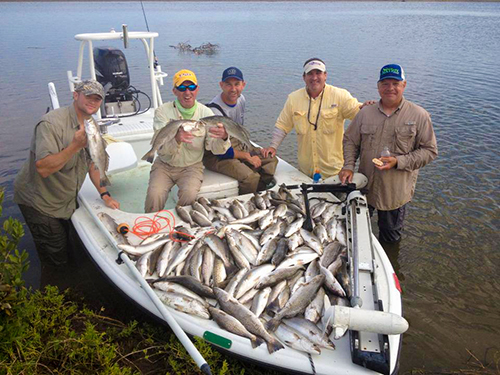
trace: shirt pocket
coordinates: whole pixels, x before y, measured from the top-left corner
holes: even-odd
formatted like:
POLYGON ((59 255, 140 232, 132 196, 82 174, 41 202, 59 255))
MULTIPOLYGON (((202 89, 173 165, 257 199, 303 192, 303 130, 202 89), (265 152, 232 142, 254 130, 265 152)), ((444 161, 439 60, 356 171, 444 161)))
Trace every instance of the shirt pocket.
POLYGON ((336 132, 338 112, 338 108, 328 108, 330 109, 325 109, 321 111, 321 122, 320 129, 323 134, 332 134, 336 132))
POLYGON ((413 148, 417 131, 416 125, 408 125, 404 124, 406 125, 395 127, 395 149, 396 153, 405 154, 409 153, 413 148))
POLYGON ((307 113, 304 111, 294 111, 293 114, 292 119, 294 127, 297 133, 297 134, 302 135, 306 134, 308 130, 309 125, 307 120, 306 117, 307 113))
POLYGON ((361 129, 360 127, 361 141, 361 148, 365 150, 371 150, 375 148, 375 138, 377 130, 377 126, 372 124, 362 124, 361 129))

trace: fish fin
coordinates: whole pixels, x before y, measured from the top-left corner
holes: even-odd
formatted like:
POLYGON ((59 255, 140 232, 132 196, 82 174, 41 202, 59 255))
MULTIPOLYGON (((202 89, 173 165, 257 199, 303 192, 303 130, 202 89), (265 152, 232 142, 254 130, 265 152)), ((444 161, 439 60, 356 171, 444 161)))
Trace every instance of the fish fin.
POLYGON ((254 349, 258 347, 263 343, 264 343, 264 340, 256 336, 255 337, 254 339, 251 339, 251 344, 254 349))
POLYGON ((111 184, 107 176, 104 173, 104 175, 100 177, 100 187, 108 186, 111 185, 111 184))
MULTIPOLYGON (((104 170, 107 171, 108 171, 109 167, 109 162, 110 158, 108 153, 105 149, 104 154, 105 152, 105 163, 104 170)), ((103 139, 103 143, 106 144, 106 143, 103 139)))
POLYGON ((273 341, 269 341, 267 342, 267 346, 269 354, 275 353, 274 352, 284 348, 284 346, 278 340, 274 339, 273 341))
POLYGON ((152 149, 144 155, 141 159, 141 160, 145 160, 151 163, 153 162, 154 158, 154 150, 152 149))
POLYGON ((267 322, 266 325, 266 329, 269 331, 274 332, 278 327, 281 322, 279 319, 273 318, 267 322))

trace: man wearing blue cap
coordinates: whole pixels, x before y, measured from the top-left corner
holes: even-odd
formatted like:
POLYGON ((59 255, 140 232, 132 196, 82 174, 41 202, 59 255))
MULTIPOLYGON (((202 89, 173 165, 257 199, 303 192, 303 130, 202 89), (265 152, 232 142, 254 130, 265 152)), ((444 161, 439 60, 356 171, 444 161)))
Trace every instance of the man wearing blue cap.
POLYGON ((419 169, 429 163, 437 157, 437 143, 429 113, 419 106, 406 100, 403 95, 406 85, 404 70, 400 65, 390 64, 382 67, 377 85, 380 98, 378 105, 365 106, 358 114, 345 132, 343 143, 344 151, 344 166, 339 175, 342 182, 351 182, 356 160, 359 154, 359 172, 367 176, 369 192, 367 198, 372 214, 376 208, 378 214, 379 238, 383 244, 400 242, 407 203, 413 198, 419 169))
MULTIPOLYGON (((232 147, 223 155, 215 155, 207 150, 203 159, 204 164, 207 169, 227 175, 238 180, 239 186, 239 194, 253 193, 264 189, 272 182, 278 161, 276 157, 263 158, 260 148, 255 148, 249 149, 236 139, 231 139, 231 143, 232 147)), ((245 98, 242 93, 246 85, 241 70, 235 67, 230 67, 224 70, 220 84, 222 92, 212 99, 212 100, 207 106, 213 110, 214 114, 228 117, 241 125, 244 125, 245 98)))

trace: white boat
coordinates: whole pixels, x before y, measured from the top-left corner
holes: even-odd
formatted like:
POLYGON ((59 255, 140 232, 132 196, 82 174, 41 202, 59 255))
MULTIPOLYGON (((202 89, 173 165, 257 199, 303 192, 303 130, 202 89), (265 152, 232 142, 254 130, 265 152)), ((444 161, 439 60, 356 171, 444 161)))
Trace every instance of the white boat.
MULTIPOLYGON (((372 233, 363 194, 357 191, 351 193, 339 212, 339 220, 344 221, 347 228, 347 241, 351 277, 354 281, 352 304, 357 306, 337 313, 337 329, 352 328, 341 338, 334 341, 336 350, 322 349, 320 354, 307 354, 288 347, 270 354, 265 344, 253 349, 249 340, 222 329, 212 320, 203 319, 180 312, 167 306, 166 309, 187 334, 200 337, 236 356, 290 373, 334 375, 383 373, 390 374, 397 373, 402 339, 402 333, 393 334, 391 323, 383 320, 402 319, 402 300, 397 277, 389 260, 381 246, 372 233), (361 318, 355 314, 349 317, 350 311, 361 312, 361 318), (376 312, 386 313, 380 319, 376 312), (341 313, 345 316, 342 322, 341 313)), ((145 214, 143 209, 151 164, 140 159, 150 148, 154 110, 162 103, 160 88, 166 75, 154 62, 154 41, 158 34, 153 32, 129 32, 125 29, 121 32, 82 34, 74 36, 81 44, 76 75, 68 72, 70 88, 81 79, 96 78, 93 48, 93 43, 100 41, 124 43, 141 41, 145 48, 151 85, 151 108, 139 110, 132 94, 117 99, 110 97, 102 111, 97 114, 97 119, 110 137, 121 142, 110 143, 107 149, 110 159, 108 174, 111 181, 110 192, 121 204, 121 210, 107 209, 88 176, 78 196, 79 207, 71 218, 79 236, 93 260, 112 283, 135 303, 145 310, 166 322, 164 316, 137 277, 137 273, 130 264, 117 262, 119 252, 109 232, 96 215, 103 211, 114 218, 117 223, 127 223, 131 228, 137 218, 146 216, 152 218, 154 214, 145 214), (89 76, 83 76, 84 53, 89 53, 89 76)), ((206 170, 200 196, 232 200, 238 196, 238 183, 231 178, 206 170)), ((280 159, 275 176, 278 185, 290 185, 311 184, 311 179, 284 161, 280 159)), ((171 211, 177 223, 183 222, 175 213, 176 192, 174 187, 165 208, 171 211)), ((58 107, 57 95, 53 85, 49 84, 53 107, 58 107)), ((243 201, 248 200, 252 195, 237 197, 243 201)), ((138 243, 141 239, 130 237, 131 242, 138 243)))

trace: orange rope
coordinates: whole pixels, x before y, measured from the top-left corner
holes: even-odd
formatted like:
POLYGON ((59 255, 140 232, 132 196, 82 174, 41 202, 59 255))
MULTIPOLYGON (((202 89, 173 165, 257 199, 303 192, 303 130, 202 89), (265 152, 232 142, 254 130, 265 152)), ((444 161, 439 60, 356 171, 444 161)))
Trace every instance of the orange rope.
POLYGON ((159 233, 167 227, 170 238, 174 241, 179 242, 188 242, 189 240, 176 239, 172 236, 177 233, 188 238, 195 238, 192 235, 174 230, 175 226, 175 217, 170 211, 166 210, 162 210, 157 212, 152 219, 146 216, 141 216, 136 219, 133 227, 130 232, 142 239, 146 238, 157 233, 159 233), (166 213, 167 216, 162 216, 161 213, 166 213), (168 216, 168 214, 171 218, 171 220, 168 216))

